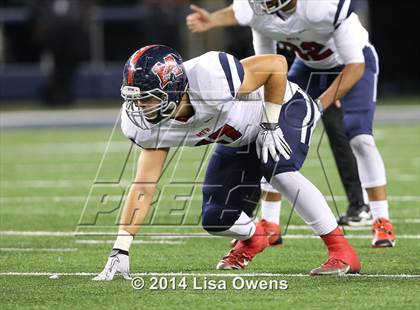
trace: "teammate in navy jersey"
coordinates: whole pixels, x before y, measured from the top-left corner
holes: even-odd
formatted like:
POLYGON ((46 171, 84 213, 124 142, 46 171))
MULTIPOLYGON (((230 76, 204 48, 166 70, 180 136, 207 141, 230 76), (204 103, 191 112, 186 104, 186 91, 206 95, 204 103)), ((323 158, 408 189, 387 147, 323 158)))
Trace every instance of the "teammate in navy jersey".
POLYGON ((211 14, 203 9, 193 6, 194 14, 187 16, 187 24, 192 32, 202 32, 218 26, 245 25, 252 27, 255 54, 276 54, 276 44, 280 43, 294 51, 296 58, 290 69, 288 78, 306 90, 321 106, 328 107, 324 112, 323 120, 350 203, 350 207, 345 216, 341 218, 341 223, 356 224, 366 217, 368 209, 364 204, 358 180, 359 175, 361 184, 367 191, 373 218, 373 247, 392 247, 395 243, 393 227, 389 220, 388 204, 386 192, 386 180, 384 164, 373 137, 373 119, 376 102, 376 92, 379 69, 378 57, 374 48, 369 42, 369 35, 360 22, 357 15, 352 11, 350 0, 251 0, 247 1, 235 0, 232 6, 215 12, 211 14), (334 107, 334 103, 342 103, 343 115, 334 107), (353 160, 352 150, 356 158, 357 166, 353 160), (344 143, 343 138, 349 141, 344 143))
POLYGON ((311 137, 320 113, 314 101, 294 83, 287 81, 287 63, 283 56, 273 55, 255 56, 240 61, 231 55, 221 52, 210 52, 185 62, 177 52, 165 46, 152 45, 143 48, 134 53, 126 63, 121 93, 124 100, 121 119, 121 127, 125 136, 142 148, 138 163, 136 176, 124 205, 119 233, 111 254, 104 269, 94 280, 112 280, 116 272, 121 272, 126 279, 130 278, 128 252, 132 241, 148 212, 170 148, 195 147, 214 143, 218 144, 209 162, 203 185, 202 220, 203 228, 212 235, 233 237, 239 240, 230 252, 218 262, 217 269, 242 269, 259 253, 270 245, 264 225, 253 222, 252 218, 260 193, 260 180, 263 175, 278 190, 294 203, 294 208, 300 216, 324 242, 328 249, 328 261, 310 272, 314 275, 337 275, 360 272, 360 262, 355 251, 346 240, 338 227, 333 214, 319 190, 299 172, 308 152, 311 137))

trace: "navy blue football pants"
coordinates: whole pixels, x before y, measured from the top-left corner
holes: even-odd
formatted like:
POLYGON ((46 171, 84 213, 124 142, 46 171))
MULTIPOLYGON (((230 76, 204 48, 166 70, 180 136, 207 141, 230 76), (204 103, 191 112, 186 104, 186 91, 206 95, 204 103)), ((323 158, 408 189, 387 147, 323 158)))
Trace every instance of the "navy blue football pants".
POLYGON ((255 143, 240 147, 230 147, 218 144, 207 167, 203 188, 202 221, 203 228, 210 232, 215 231, 224 231, 230 228, 239 217, 242 211, 252 218, 253 212, 259 200, 260 194, 260 185, 261 177, 265 176, 268 181, 272 176, 282 172, 299 171, 307 155, 311 136, 315 127, 316 119, 316 107, 311 99, 303 96, 300 92, 296 92, 293 98, 282 106, 279 123, 285 138, 293 152, 289 161, 280 156, 279 162, 274 162, 270 156, 267 164, 263 164, 257 157, 255 143))

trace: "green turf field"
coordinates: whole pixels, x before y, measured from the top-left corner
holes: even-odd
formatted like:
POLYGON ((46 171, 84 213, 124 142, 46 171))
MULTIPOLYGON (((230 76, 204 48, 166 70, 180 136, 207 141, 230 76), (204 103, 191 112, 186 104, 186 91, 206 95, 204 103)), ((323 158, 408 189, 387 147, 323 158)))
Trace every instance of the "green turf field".
MULTIPOLYGON (((227 274, 215 270, 216 263, 228 250, 228 239, 203 237, 200 225, 200 184, 211 149, 201 148, 172 151, 153 209, 142 232, 131 250, 131 271, 142 275, 148 287, 153 276, 172 278, 174 273, 182 273, 175 278, 178 284, 185 275, 188 287, 185 291, 179 287, 175 290, 134 290, 130 283, 119 278, 110 283, 95 283, 90 280, 93 274, 101 270, 110 251, 114 237, 109 235, 97 235, 98 232, 115 232, 121 203, 133 174, 133 169, 138 150, 132 149, 118 129, 112 136, 110 128, 94 129, 49 129, 5 130, 1 131, 0 256, 0 304, 2 309, 23 308, 149 308, 275 309, 282 308, 311 309, 324 308, 369 309, 373 308, 414 309, 420 302, 420 208, 420 124, 377 125, 375 135, 387 167, 391 212, 397 235, 397 247, 390 249, 370 249, 370 228, 345 231, 362 258, 363 270, 362 276, 312 278, 307 276, 309 270, 324 262, 327 254, 320 240, 312 236, 286 202, 282 211, 282 225, 288 229, 283 246, 269 249, 256 257, 246 270, 227 274), (235 275, 242 276, 244 280, 288 280, 288 290, 235 290, 232 283, 235 275), (204 280, 226 280, 227 290, 202 290, 192 288, 194 276, 201 285, 204 280), (48 278, 55 273, 61 274, 57 280, 48 278)), ((334 201, 341 213, 345 208, 346 202, 326 139, 321 140, 319 151, 328 179, 327 183, 317 153, 322 131, 318 128, 312 142, 312 149, 303 169, 304 174, 324 192, 335 213, 334 201)))

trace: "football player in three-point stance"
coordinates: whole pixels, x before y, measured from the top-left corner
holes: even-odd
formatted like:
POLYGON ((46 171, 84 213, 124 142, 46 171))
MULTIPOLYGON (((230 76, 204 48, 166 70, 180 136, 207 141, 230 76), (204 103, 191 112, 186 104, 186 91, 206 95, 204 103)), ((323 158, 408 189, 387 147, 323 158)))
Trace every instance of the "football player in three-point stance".
POLYGON ((221 52, 210 52, 185 62, 177 52, 167 46, 151 45, 136 51, 126 63, 121 93, 124 100, 121 126, 124 134, 142 149, 138 162, 136 177, 131 187, 123 209, 118 236, 104 270, 93 280, 112 280, 116 272, 122 273, 125 278, 129 278, 129 265, 128 252, 133 239, 147 214, 170 147, 197 146, 218 143, 208 165, 203 186, 202 217, 202 227, 212 235, 235 237, 239 241, 217 265, 218 269, 242 269, 259 253, 270 245, 263 225, 253 223, 252 216, 260 194, 260 180, 263 175, 290 200, 295 202, 295 210, 299 215, 323 241, 328 249, 328 261, 310 272, 314 275, 356 273, 361 269, 359 258, 338 227, 334 216, 320 191, 299 172, 307 154, 312 133, 320 113, 314 101, 295 84, 287 81, 287 64, 284 57, 276 55, 255 56, 240 61, 231 55, 221 52))
MULTIPOLYGON (((357 179, 360 175, 361 185, 367 190, 373 219, 373 247, 392 247, 395 243, 395 239, 393 227, 389 220, 385 168, 373 136, 373 119, 376 102, 376 92, 379 69, 378 57, 374 47, 369 42, 369 36, 352 9, 350 0, 234 0, 233 6, 211 13, 196 6, 191 6, 195 12, 187 17, 187 24, 192 32, 202 32, 218 26, 247 25, 252 28, 255 54, 275 54, 278 42, 295 52, 296 58, 290 69, 288 78, 304 89, 323 106, 329 106, 333 103, 342 102, 343 116, 333 104, 323 115, 324 124, 350 204, 347 214, 340 219, 341 224, 358 224, 366 217, 368 209, 363 200, 363 196, 357 179), (342 138, 347 139, 350 143, 344 143, 342 138), (357 166, 354 162, 353 152, 356 158, 357 166)), ((262 206, 264 219, 264 203, 262 206)))

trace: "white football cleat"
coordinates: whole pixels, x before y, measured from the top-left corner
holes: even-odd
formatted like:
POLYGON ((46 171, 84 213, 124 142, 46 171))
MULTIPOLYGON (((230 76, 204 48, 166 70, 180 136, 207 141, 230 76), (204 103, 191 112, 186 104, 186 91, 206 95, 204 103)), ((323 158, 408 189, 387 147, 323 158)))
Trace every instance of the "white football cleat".
POLYGON ((132 279, 129 273, 129 259, 128 252, 116 249, 113 249, 109 257, 105 267, 102 272, 95 277, 91 279, 94 281, 111 281, 114 277, 117 272, 122 274, 123 278, 126 280, 130 280, 132 279))

